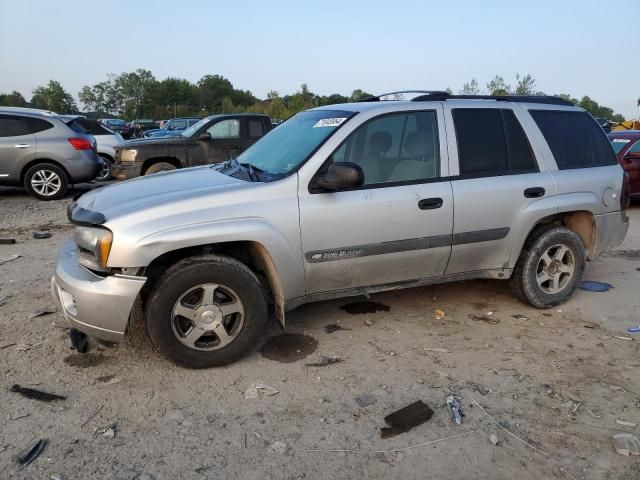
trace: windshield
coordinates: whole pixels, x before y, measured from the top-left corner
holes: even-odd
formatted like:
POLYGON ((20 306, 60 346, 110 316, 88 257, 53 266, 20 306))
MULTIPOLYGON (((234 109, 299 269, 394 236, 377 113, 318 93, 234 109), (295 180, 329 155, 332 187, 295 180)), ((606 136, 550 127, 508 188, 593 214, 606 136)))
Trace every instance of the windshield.
POLYGON ((285 176, 296 169, 339 128, 357 112, 330 110, 313 110, 299 113, 270 132, 238 157, 238 162, 247 163, 259 170, 272 175, 285 176))
POLYGON ((617 154, 631 141, 628 139, 613 139, 612 141, 612 145, 615 153, 617 154))
POLYGON ((204 125, 208 120, 207 118, 204 118, 199 121, 183 131, 182 130, 181 136, 186 137, 190 137, 204 125))

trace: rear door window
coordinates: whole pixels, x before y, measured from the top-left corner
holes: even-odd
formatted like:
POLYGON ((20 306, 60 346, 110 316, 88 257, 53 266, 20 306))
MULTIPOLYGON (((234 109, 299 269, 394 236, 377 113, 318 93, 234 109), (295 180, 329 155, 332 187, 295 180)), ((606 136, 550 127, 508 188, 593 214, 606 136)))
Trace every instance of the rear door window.
POLYGON ((228 120, 223 120, 216 123, 207 129, 207 131, 211 136, 212 139, 236 138, 240 137, 240 119, 226 119, 228 120))
POLYGON ((529 112, 540 129, 555 159, 557 165, 560 170, 615 165, 617 161, 610 142, 602 129, 592 117, 585 112, 553 110, 533 110, 529 112))
POLYGON ((519 122, 512 111, 508 109, 475 109, 457 108, 452 110, 456 134, 461 176, 479 177, 531 172, 537 171, 533 154, 529 143, 519 122))
POLYGON ((262 121, 254 119, 248 119, 249 138, 258 138, 264 136, 264 127, 262 121))
POLYGON ((10 137, 27 135, 30 133, 28 127, 27 120, 23 117, 8 115, 0 115, 0 137, 10 137))

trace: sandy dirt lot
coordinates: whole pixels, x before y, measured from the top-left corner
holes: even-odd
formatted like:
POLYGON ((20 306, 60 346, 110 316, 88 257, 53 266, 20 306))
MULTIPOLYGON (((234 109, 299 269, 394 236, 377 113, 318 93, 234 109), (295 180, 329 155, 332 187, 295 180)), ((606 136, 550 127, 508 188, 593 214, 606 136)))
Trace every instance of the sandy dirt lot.
MULTIPOLYGON (((631 228, 625 244, 587 266, 586 279, 608 282, 616 288, 605 293, 578 292, 567 304, 549 311, 537 311, 513 299, 504 281, 473 281, 378 294, 370 299, 378 311, 352 314, 339 308, 363 297, 308 305, 288 315, 288 333, 305 335, 301 344, 274 353, 256 351, 244 360, 224 368, 194 371, 174 367, 153 351, 140 324, 116 349, 91 340, 89 354, 80 354, 70 349, 63 317, 57 313, 33 315, 53 305, 48 286, 59 246, 72 233, 64 215, 69 199, 53 203, 37 202, 19 190, 0 189, 0 238, 16 238, 16 245, 0 245, 0 261, 18 253, 22 257, 0 265, 0 413, 0 478, 50 479, 54 473, 65 479, 197 479, 201 478, 288 479, 438 478, 443 479, 640 479, 640 457, 625 457, 613 450, 612 435, 626 431, 640 437, 640 428, 620 425, 617 420, 640 424, 640 337, 625 330, 640 323, 640 206, 630 208, 631 228), (433 418, 410 431, 385 440, 378 436, 386 415, 419 399, 434 409, 433 418), (13 457, 34 439, 48 439, 46 449, 31 465, 19 469, 13 457), (9 390, 15 384, 66 396, 65 400, 46 402, 29 399, 9 390), (466 416, 460 426, 453 424, 444 403, 449 392, 458 393, 466 416), (257 381, 278 389, 276 394, 247 400, 244 393, 257 381), (307 366, 324 355, 339 355, 343 361, 323 367, 307 366), (368 393, 376 403, 361 408, 354 398, 368 393), (32 232, 45 229, 54 234, 50 239, 33 240, 32 232), (326 334, 326 324, 338 324, 346 329, 326 334), (114 437, 104 436, 100 429, 113 425, 114 437), (433 318, 435 308, 446 312, 443 319, 433 318), (497 446, 488 438, 495 433, 497 446)), ((273 324, 260 343, 283 333, 273 324)))

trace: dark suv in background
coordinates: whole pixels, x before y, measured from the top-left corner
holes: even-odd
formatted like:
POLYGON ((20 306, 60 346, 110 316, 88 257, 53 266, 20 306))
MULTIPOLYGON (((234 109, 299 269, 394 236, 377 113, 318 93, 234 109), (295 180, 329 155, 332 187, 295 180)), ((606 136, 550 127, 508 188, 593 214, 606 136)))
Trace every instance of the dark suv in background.
POLYGON ((22 109, 14 107, 0 107, 0 185, 18 186, 22 185, 32 195, 41 200, 52 200, 62 198, 65 194, 69 185, 94 179, 98 173, 102 164, 97 152, 96 141, 93 136, 73 129, 62 121, 56 114, 32 109, 22 109))

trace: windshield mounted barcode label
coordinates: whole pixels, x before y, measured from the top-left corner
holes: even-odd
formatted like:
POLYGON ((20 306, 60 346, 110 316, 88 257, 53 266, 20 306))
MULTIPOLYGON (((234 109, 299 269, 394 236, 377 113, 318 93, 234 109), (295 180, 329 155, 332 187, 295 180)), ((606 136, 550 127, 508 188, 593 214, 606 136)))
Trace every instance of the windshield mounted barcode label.
POLYGON ((348 118, 325 118, 327 119, 322 119, 317 122, 313 127, 313 128, 324 127, 336 127, 343 123, 348 118))

